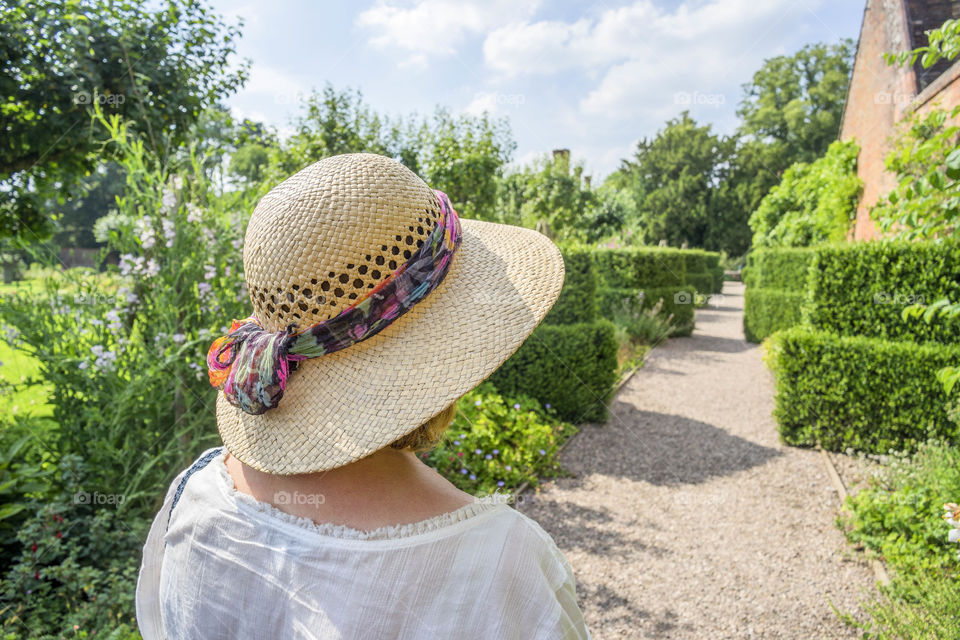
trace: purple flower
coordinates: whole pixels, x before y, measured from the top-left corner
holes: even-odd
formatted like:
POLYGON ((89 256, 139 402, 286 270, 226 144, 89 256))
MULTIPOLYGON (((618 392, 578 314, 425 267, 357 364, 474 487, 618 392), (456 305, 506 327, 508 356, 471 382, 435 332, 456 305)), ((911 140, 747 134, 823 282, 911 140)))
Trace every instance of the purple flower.
POLYGON ((483 453, 481 449, 479 449, 479 448, 475 450, 475 454, 479 455, 483 453))
POLYGON ((551 408, 551 404, 549 403, 547 403, 544 405, 546 409, 550 409, 551 408))
POLYGON ((458 446, 462 443, 458 440, 454 440, 453 443, 456 446, 458 446))
POLYGON ((513 406, 515 410, 519 410, 521 406, 519 403, 515 403, 513 406))
POLYGON ((463 468, 460 470, 461 474, 467 475, 468 471, 466 468, 463 468))
POLYGON ((495 455, 497 455, 499 454, 499 450, 497 449, 495 449, 491 452, 495 455))
POLYGON ((485 459, 489 460, 492 459, 493 456, 490 454, 486 454, 485 459))
POLYGON ((539 452, 541 456, 545 455, 546 453, 547 452, 543 449, 540 449, 539 452))
POLYGON ((472 474, 470 474, 469 478, 472 480, 476 480, 476 475, 472 474))
POLYGON ((502 487, 505 485, 505 482, 501 480, 497 482, 497 486, 502 487))
POLYGON ((511 471, 512 470, 512 466, 508 465, 506 465, 505 468, 507 471, 511 471))

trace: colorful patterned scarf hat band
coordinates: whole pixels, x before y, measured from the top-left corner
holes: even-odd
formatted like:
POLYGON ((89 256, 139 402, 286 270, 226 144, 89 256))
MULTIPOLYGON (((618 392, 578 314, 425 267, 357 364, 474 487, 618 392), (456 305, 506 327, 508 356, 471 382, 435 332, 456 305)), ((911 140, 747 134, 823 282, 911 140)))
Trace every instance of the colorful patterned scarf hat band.
POLYGON ((241 321, 234 320, 228 334, 215 340, 206 355, 210 383, 215 387, 223 386, 224 395, 231 404, 252 415, 259 415, 277 406, 284 392, 289 372, 295 369, 298 361, 314 358, 343 349, 375 335, 388 326, 439 285, 448 271, 453 255, 461 242, 461 229, 459 219, 448 198, 442 191, 434 190, 440 202, 442 212, 437 225, 427 240, 411 257, 361 299, 332 318, 298 331, 297 325, 291 324, 283 331, 267 332, 253 315, 241 321))

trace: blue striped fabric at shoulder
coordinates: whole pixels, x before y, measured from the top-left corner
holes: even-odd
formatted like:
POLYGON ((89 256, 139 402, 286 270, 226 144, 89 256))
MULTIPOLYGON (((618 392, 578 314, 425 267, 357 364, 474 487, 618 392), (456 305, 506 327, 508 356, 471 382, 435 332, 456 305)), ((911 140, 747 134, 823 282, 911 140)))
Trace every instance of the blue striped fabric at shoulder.
POLYGON ((205 467, 211 460, 219 455, 223 451, 223 447, 218 447, 205 454, 195 461, 191 467, 187 471, 181 480, 175 492, 168 517, 167 530, 169 527, 173 510, 176 506, 181 496, 187 481, 193 473, 205 467))

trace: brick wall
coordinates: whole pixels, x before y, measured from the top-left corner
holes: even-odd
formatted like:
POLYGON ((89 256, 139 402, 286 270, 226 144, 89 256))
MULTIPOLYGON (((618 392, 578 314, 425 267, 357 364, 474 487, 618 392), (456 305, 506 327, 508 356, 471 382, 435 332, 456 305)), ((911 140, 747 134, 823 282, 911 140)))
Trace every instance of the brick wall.
MULTIPOLYGON (((884 159, 890 149, 897 123, 908 109, 913 108, 923 112, 937 105, 949 107, 960 103, 960 61, 917 94, 918 80, 915 69, 904 66, 887 66, 882 57, 883 53, 909 50, 926 42, 913 42, 918 26, 909 22, 905 0, 867 0, 851 81, 840 131, 840 140, 856 139, 861 148, 858 163, 858 174, 864 182, 864 192, 859 204, 852 234, 853 240, 869 240, 877 237, 879 233, 868 213, 877 200, 895 186, 895 176, 884 169, 884 159)), ((909 0, 914 23, 921 14, 923 2, 909 0)), ((921 25, 925 30, 940 26, 932 23, 921 25)))

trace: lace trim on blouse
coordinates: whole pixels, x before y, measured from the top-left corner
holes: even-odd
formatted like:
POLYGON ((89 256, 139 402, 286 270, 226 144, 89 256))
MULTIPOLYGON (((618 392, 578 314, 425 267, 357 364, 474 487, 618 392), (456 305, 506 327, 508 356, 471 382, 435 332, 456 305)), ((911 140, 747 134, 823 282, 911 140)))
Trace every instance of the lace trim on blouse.
POLYGON ((441 529, 486 512, 503 504, 507 504, 513 497, 509 494, 496 494, 478 499, 453 511, 441 514, 421 521, 404 524, 382 526, 369 531, 364 531, 347 526, 330 523, 317 523, 306 517, 289 514, 266 502, 261 501, 236 489, 232 478, 225 464, 225 452, 217 456, 209 466, 214 468, 217 476, 223 487, 234 499, 268 516, 323 536, 354 540, 389 540, 414 536, 441 529))

